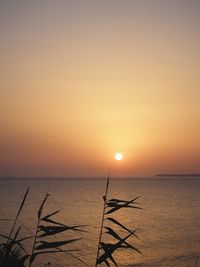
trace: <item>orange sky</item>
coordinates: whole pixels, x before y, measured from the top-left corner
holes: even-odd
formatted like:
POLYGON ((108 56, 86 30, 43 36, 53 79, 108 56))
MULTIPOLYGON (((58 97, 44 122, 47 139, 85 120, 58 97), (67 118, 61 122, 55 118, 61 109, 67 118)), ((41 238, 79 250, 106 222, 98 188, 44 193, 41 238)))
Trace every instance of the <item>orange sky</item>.
POLYGON ((0 176, 105 176, 109 167, 114 176, 143 176, 166 172, 200 172, 200 56, 199 52, 200 42, 200 2, 195 0, 176 0, 172 1, 156 0, 124 1, 113 0, 29 1, 0 1, 0 32, 1 36, 0 51, 0 115, 0 176), (124 155, 124 160, 116 163, 113 158, 116 151, 121 151, 124 155))

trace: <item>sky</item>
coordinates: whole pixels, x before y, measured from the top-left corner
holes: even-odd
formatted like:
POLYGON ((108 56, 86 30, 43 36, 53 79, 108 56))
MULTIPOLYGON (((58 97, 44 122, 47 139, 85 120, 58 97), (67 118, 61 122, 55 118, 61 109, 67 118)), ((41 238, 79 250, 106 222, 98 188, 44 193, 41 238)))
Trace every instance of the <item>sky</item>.
POLYGON ((0 176, 106 176, 109 168, 112 176, 149 176, 161 173, 200 173, 200 29, 200 0, 100 0, 29 0, 0 0, 0 140, 0 176), (116 152, 122 152, 125 158, 120 162, 113 160, 116 152))

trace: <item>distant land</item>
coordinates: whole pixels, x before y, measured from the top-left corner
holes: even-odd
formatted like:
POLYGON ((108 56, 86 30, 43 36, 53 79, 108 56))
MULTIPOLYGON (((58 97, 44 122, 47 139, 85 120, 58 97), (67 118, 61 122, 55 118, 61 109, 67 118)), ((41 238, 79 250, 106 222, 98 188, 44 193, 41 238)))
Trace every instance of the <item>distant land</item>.
POLYGON ((191 173, 193 174, 159 174, 154 177, 200 177, 200 174, 196 173, 198 174, 194 173, 196 174, 191 173))

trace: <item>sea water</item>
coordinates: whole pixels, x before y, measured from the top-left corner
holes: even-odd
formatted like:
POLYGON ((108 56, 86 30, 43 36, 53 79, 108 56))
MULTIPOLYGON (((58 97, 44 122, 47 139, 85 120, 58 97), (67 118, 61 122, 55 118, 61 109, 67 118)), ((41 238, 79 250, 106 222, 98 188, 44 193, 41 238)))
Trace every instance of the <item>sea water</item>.
MULTIPOLYGON (((130 200, 135 197, 140 196, 138 201, 143 209, 125 209, 111 214, 119 221, 132 230, 137 229, 137 234, 139 239, 131 237, 128 242, 140 250, 142 254, 130 250, 124 249, 115 252, 113 255, 119 266, 128 267, 136 266, 141 267, 184 267, 195 266, 196 256, 200 255, 200 179, 191 177, 185 178, 171 178, 158 177, 154 178, 111 178, 109 187, 108 198, 117 198, 130 200)), ((54 219, 67 225, 87 225, 84 229, 88 232, 75 232, 68 231, 53 237, 48 240, 55 241, 66 240, 72 238, 81 238, 81 240, 62 247, 65 249, 79 249, 80 251, 73 253, 87 263, 88 266, 94 267, 102 217, 103 201, 103 195, 105 194, 106 178, 36 178, 0 178, 0 219, 12 219, 14 218, 22 200, 24 194, 28 186, 30 187, 30 192, 17 224, 22 226, 21 236, 34 235, 37 222, 37 211, 46 193, 50 195, 45 205, 43 213, 45 215, 54 211, 59 210, 61 211, 55 215, 54 219)), ((63 266, 74 267, 82 266, 84 265, 69 255, 61 253, 59 254, 49 254, 38 256, 33 265, 38 267, 50 262, 52 267, 65 267, 63 266)), ((5 234, 9 233, 11 227, 12 221, 0 221, 0 233, 5 234)), ((25 245, 29 253, 31 253, 32 240, 28 240, 25 245)), ((120 231, 119 235, 123 236, 124 232, 120 231)))

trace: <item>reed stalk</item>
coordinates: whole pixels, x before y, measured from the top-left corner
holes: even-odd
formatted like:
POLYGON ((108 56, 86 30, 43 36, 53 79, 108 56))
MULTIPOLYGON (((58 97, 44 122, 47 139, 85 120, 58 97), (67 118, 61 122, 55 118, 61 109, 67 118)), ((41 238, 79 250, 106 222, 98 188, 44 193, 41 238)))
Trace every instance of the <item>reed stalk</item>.
POLYGON ((99 240, 97 251, 96 261, 95 266, 96 267, 100 264, 104 263, 108 266, 112 266, 109 264, 115 264, 113 265, 118 266, 113 256, 115 252, 121 249, 130 249, 142 254, 139 249, 129 243, 128 240, 131 236, 138 238, 136 234, 136 230, 131 230, 125 226, 113 217, 113 213, 117 212, 118 210, 125 209, 141 209, 136 201, 139 197, 134 198, 130 200, 127 200, 115 198, 108 199, 109 175, 108 176, 105 194, 103 197, 104 203, 103 209, 102 220, 100 229, 99 240), (103 236, 104 234, 108 236, 112 237, 113 242, 111 243, 106 241, 106 239, 103 240, 103 236), (123 231, 123 235, 118 231, 120 227, 123 231), (118 230, 114 229, 117 224, 118 230), (107 222, 105 226, 104 224, 105 220, 107 222), (111 217, 107 217, 111 215, 112 213, 111 217), (105 229, 105 232, 102 230, 105 229))
POLYGON ((37 222, 36 230, 33 243, 32 250, 29 262, 29 267, 31 267, 32 264, 34 259, 33 258, 34 253, 35 251, 35 247, 37 240, 38 233, 39 227, 41 220, 41 216, 44 205, 47 200, 49 195, 47 194, 46 194, 44 199, 43 200, 41 205, 38 211, 37 222))
POLYGON ((18 211, 15 217, 11 230, 8 236, 4 252, 4 254, 6 254, 11 251, 6 251, 8 247, 8 245, 11 239, 11 237, 15 228, 17 221, 22 210, 26 200, 27 196, 29 192, 29 187, 28 187, 21 203, 18 211))
POLYGON ((105 195, 103 198, 104 199, 104 203, 102 216, 102 220, 100 230, 99 240, 98 244, 97 253, 95 267, 97 267, 100 249, 100 245, 102 237, 103 227, 105 216, 106 204, 108 191, 109 183, 109 175, 108 175, 106 188, 105 195))
POLYGON ((20 214, 23 207, 29 191, 29 188, 28 188, 25 194, 19 209, 17 214, 15 218, 10 232, 8 238, 7 243, 8 243, 11 237, 15 227, 20 214))

